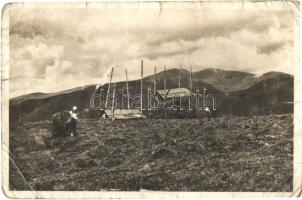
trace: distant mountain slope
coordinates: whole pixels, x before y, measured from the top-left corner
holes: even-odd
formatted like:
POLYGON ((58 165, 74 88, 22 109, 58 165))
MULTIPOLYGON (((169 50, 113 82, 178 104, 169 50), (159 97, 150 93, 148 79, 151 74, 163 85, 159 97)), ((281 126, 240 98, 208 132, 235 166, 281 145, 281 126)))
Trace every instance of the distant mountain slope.
POLYGON ((49 95, 50 94, 45 93, 37 92, 36 93, 32 93, 23 95, 10 99, 10 103, 12 104, 24 101, 28 99, 36 99, 43 98, 49 95))
POLYGON ((279 72, 269 72, 259 76, 255 74, 243 72, 235 71, 230 71, 213 68, 208 68, 210 69, 204 69, 204 70, 193 73, 193 78, 195 79, 199 79, 226 93, 247 89, 249 87, 257 83, 266 79, 291 76, 291 75, 279 72))
POLYGON ((244 72, 234 71, 229 71, 218 69, 213 68, 209 68, 198 72, 193 73, 193 78, 196 79, 200 79, 205 82, 212 85, 213 86, 218 89, 227 93, 230 92, 244 89, 250 86, 252 82, 256 81, 257 78, 256 78, 254 74, 244 72))
MULTIPOLYGON (((293 76, 278 72, 270 72, 257 77, 252 74, 242 72, 228 71, 216 69, 207 69, 193 74, 193 92, 199 90, 201 94, 205 87, 208 95, 210 93, 215 95, 217 102, 217 114, 255 115, 263 115, 273 113, 288 113, 293 112, 293 76), (224 90, 221 91, 215 88, 220 88, 224 90)), ((88 86, 80 87, 60 92, 47 94, 43 93, 34 93, 10 99, 10 107, 9 111, 10 117, 10 122, 14 122, 21 120, 37 121, 42 120, 49 119, 53 113, 71 108, 72 106, 77 105, 80 111, 90 107, 90 100, 92 95, 96 92, 100 93, 100 90, 96 91, 96 85, 90 85, 88 86)), ((179 69, 171 69, 166 71, 167 84, 167 88, 178 88, 178 83, 179 69)), ((154 88, 153 83, 154 76, 148 76, 143 79, 143 97, 144 107, 147 108, 148 88, 153 92, 154 88)), ((129 81, 129 90, 131 98, 135 95, 140 95, 140 80, 129 81)), ((189 72, 186 70, 181 70, 181 87, 185 87, 189 88, 189 72)), ((119 82, 115 84, 116 86, 116 96, 121 97, 122 94, 126 94, 126 82, 119 82)), ((164 89, 164 72, 159 72, 156 76, 157 89, 164 89)), ((108 83, 100 87, 103 91, 103 98, 107 93, 108 83)), ((112 94, 113 90, 113 84, 109 93, 112 94)), ((127 100, 124 99, 123 106, 127 100)), ((121 107, 121 103, 117 106, 121 107)))
MULTIPOLYGON (((20 120, 38 121, 41 120, 49 119, 53 113, 68 109, 71 109, 72 106, 77 105, 80 111, 90 107, 90 101, 91 97, 95 92, 100 93, 100 90, 96 91, 96 85, 91 85, 89 86, 81 87, 56 93, 46 94, 41 95, 31 94, 11 99, 10 102, 10 121, 13 122, 20 120)), ((204 88, 207 88, 207 92, 214 94, 217 98, 217 104, 221 104, 225 97, 224 93, 220 91, 208 84, 196 79, 197 80, 193 80, 193 91, 199 90, 201 93, 204 88)), ((178 70, 176 69, 166 70, 167 80, 167 89, 172 88, 178 88, 178 70)), ((153 76, 148 76, 143 79, 143 97, 144 107, 147 108, 147 103, 148 89, 154 90, 153 81, 153 76)), ((135 95, 140 95, 140 80, 135 80, 133 81, 129 81, 129 92, 132 98, 135 95)), ((116 87, 116 96, 121 97, 122 94, 126 94, 126 82, 115 83, 116 87)), ((164 72, 157 73, 157 89, 164 89, 164 72)), ((189 79, 187 71, 183 70, 182 72, 184 76, 182 77, 181 86, 184 87, 189 87, 189 79)), ((98 89, 103 89, 103 97, 105 97, 107 93, 108 84, 105 84, 98 89)), ((113 83, 110 90, 110 96, 113 92, 113 83)), ((124 98, 124 106, 126 100, 124 98)))
POLYGON ((227 106, 225 112, 241 115, 254 115, 256 114, 261 115, 279 113, 293 113, 294 89, 294 80, 292 76, 285 74, 272 72, 270 73, 264 74, 262 78, 253 85, 247 89, 230 93, 226 99, 225 103, 227 106))
POLYGON ((9 105, 9 118, 10 122, 15 122, 19 120, 24 119, 31 121, 37 121, 47 119, 49 119, 52 114, 56 112, 64 110, 69 109, 74 105, 78 105, 80 107, 84 107, 89 105, 89 99, 95 88, 95 86, 89 86, 91 87, 78 88, 71 91, 69 90, 57 93, 52 93, 37 97, 35 94, 31 99, 29 94, 26 99, 22 98, 14 98, 10 100, 9 105))

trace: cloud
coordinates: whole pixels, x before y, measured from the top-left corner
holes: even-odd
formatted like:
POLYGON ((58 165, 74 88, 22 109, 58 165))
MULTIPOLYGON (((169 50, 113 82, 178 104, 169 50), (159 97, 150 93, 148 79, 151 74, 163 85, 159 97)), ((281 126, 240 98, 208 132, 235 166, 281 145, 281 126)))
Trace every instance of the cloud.
POLYGON ((285 46, 286 44, 285 42, 281 41, 282 42, 278 42, 270 44, 259 46, 257 46, 257 52, 261 54, 269 54, 275 51, 279 50, 285 46))
POLYGON ((32 39, 38 36, 45 37, 54 37, 55 35, 59 35, 58 26, 54 25, 51 24, 51 23, 40 21, 42 20, 35 20, 34 23, 23 23, 22 21, 18 21, 17 23, 11 25, 10 28, 9 34, 12 35, 19 35, 24 38, 30 38, 32 39))
POLYGON ((164 42, 168 42, 178 40, 194 41, 201 38, 222 37, 228 37, 234 32, 242 30, 246 30, 257 33, 264 33, 268 31, 270 27, 274 26, 275 22, 273 18, 267 18, 265 13, 260 14, 255 12, 253 15, 242 16, 238 19, 238 15, 228 15, 224 18, 219 18, 215 20, 203 21, 199 18, 196 20, 186 19, 187 21, 191 21, 190 25, 177 26, 176 30, 170 31, 169 30, 170 27, 164 28, 163 26, 162 30, 154 34, 148 43, 150 45, 156 46, 164 42))
POLYGON ((176 42, 168 42, 161 44, 157 47, 151 46, 144 46, 144 49, 141 50, 140 56, 143 57, 147 58, 151 60, 152 60, 163 57, 171 57, 177 55, 185 54, 189 54, 197 50, 202 48, 203 47, 195 43, 190 43, 182 41, 178 41, 176 42))
POLYGON ((98 8, 59 8, 55 6, 51 9, 41 6, 33 8, 27 8, 16 5, 11 7, 10 12, 10 76, 19 78, 12 80, 10 87, 13 96, 29 92, 53 92, 89 84, 98 83, 108 80, 108 72, 111 67, 115 66, 114 81, 125 80, 125 69, 128 69, 129 80, 139 78, 140 59, 145 61, 145 75, 153 74, 153 66, 158 66, 159 71, 164 64, 169 68, 176 67, 180 64, 185 67, 192 65, 194 71, 200 70, 206 67, 214 67, 259 73, 271 70, 277 71, 290 72, 292 64, 293 32, 293 25, 294 17, 291 11, 280 10, 244 11, 209 10, 192 7, 187 9, 183 8, 164 7, 160 16, 158 14, 158 9, 151 9, 134 5, 131 7, 106 4, 98 8))

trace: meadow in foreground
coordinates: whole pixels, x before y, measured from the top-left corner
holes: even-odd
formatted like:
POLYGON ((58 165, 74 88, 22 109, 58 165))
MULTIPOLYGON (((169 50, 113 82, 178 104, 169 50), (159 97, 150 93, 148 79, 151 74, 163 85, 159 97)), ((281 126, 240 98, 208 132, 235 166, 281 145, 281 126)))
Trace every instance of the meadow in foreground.
MULTIPOLYGON (((114 190, 136 191, 141 189, 150 190, 173 191, 276 191, 292 191, 293 164, 293 115, 280 115, 245 117, 229 116, 209 120, 205 119, 145 119, 137 120, 113 121, 102 119, 79 119, 78 137, 56 138, 51 138, 51 121, 21 123, 10 130, 10 150, 15 162, 23 174, 29 186, 35 190, 85 190, 89 191, 114 190)), ((21 184, 11 181, 10 189, 22 190, 27 189, 21 184)), ((14 168, 10 164, 10 176, 13 177, 15 172, 14 168)))

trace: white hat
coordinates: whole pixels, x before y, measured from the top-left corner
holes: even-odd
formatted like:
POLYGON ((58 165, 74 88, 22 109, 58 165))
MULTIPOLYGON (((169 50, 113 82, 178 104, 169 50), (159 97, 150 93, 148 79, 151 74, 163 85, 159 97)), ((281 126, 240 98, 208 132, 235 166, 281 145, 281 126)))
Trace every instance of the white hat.
POLYGON ((96 84, 96 89, 99 89, 102 85, 103 84, 98 84, 97 86, 96 84))
POLYGON ((72 110, 74 111, 77 110, 77 106, 73 106, 72 110))

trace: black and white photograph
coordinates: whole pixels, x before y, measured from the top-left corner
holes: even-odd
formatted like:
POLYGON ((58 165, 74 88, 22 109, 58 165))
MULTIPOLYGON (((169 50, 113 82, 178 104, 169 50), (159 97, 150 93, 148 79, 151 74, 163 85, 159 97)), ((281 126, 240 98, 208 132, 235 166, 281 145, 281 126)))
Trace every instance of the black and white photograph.
MULTIPOLYGON (((197 192, 201 194, 218 193, 277 194, 288 197, 301 195, 301 159, 296 160, 296 150, 301 142, 296 143, 296 134, 300 129, 296 102, 300 97, 299 41, 299 1, 265 2, 242 3, 170 2, 114 2, 90 3, 12 3, 4 6, 2 20, 2 40, 7 41, 2 62, 2 124, 2 152, 7 159, 1 160, 5 169, 7 188, 3 190, 11 197, 30 197, 17 192, 42 192, 39 197, 46 197, 43 192, 95 192, 99 193, 132 192, 151 194, 155 192, 170 192, 182 194, 197 192)), ((77 198, 77 194, 70 193, 70 198, 77 198)))

